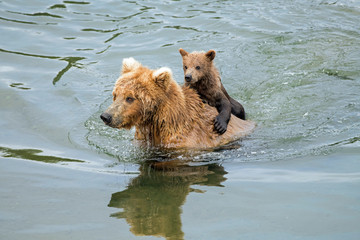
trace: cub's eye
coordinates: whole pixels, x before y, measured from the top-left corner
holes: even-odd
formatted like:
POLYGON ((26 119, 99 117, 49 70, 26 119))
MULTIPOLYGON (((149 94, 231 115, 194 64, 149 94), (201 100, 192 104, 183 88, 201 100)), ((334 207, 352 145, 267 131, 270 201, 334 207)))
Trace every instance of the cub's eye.
POLYGON ((127 103, 132 103, 135 99, 132 97, 127 97, 126 100, 127 103))
POLYGON ((188 67, 186 66, 183 67, 186 69, 188 69, 188 67))
POLYGON ((200 70, 200 66, 196 66, 196 70, 200 70))

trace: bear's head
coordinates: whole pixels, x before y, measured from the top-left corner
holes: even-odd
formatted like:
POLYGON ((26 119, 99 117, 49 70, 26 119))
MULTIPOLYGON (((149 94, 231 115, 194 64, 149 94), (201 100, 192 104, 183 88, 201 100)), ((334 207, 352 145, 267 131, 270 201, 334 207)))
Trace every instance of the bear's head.
POLYGON ((212 70, 213 66, 213 60, 215 57, 216 53, 214 50, 210 50, 207 52, 195 52, 189 53, 184 50, 185 49, 180 48, 179 51, 182 57, 183 61, 183 67, 185 79, 185 83, 190 85, 195 83, 206 76, 212 70))
POLYGON ((172 77, 171 69, 164 67, 157 70, 152 70, 143 66, 133 58, 127 58, 123 60, 121 75, 116 82, 113 92, 113 102, 104 113, 100 116, 106 125, 116 128, 122 128, 129 129, 133 126, 138 126, 150 120, 156 111, 169 94, 170 85, 175 82, 172 77))

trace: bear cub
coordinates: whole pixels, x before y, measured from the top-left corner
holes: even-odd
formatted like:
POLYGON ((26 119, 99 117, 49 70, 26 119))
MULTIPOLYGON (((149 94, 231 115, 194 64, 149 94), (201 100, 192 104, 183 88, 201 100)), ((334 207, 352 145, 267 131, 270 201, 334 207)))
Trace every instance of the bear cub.
POLYGON ((214 128, 220 135, 226 132, 228 123, 232 114, 241 119, 245 120, 245 110, 241 104, 229 96, 223 85, 218 71, 213 63, 216 53, 213 49, 206 52, 195 52, 189 53, 180 47, 179 51, 182 57, 185 82, 185 86, 189 86, 197 91, 201 98, 203 100, 211 106, 215 107, 219 114, 215 117, 214 128))

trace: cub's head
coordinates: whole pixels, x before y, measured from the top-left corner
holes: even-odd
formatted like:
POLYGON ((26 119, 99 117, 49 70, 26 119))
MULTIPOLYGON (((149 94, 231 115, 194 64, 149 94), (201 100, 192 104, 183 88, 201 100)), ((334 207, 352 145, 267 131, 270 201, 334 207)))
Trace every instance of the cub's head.
POLYGON ((104 113, 102 113, 100 117, 106 125, 116 128, 122 128, 129 129, 133 126, 138 126, 151 119, 159 105, 166 99, 171 83, 175 83, 172 77, 172 73, 170 69, 164 67, 157 70, 152 70, 143 66, 133 58, 127 58, 123 60, 121 75, 116 82, 113 92, 113 102, 104 113))
POLYGON ((190 85, 195 83, 201 79, 212 70, 213 66, 213 60, 215 57, 216 53, 214 50, 210 50, 207 52, 195 52, 189 53, 184 50, 185 49, 180 48, 179 51, 182 57, 183 61, 183 67, 185 79, 185 83, 190 85))

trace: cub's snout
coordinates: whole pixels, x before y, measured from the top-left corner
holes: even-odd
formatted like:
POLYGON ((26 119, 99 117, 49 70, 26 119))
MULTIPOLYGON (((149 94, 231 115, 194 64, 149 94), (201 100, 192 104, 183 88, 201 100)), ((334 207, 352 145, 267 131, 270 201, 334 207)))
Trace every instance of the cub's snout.
POLYGON ((192 79, 192 75, 190 74, 186 74, 185 77, 185 81, 189 83, 189 81, 190 83, 192 79))

